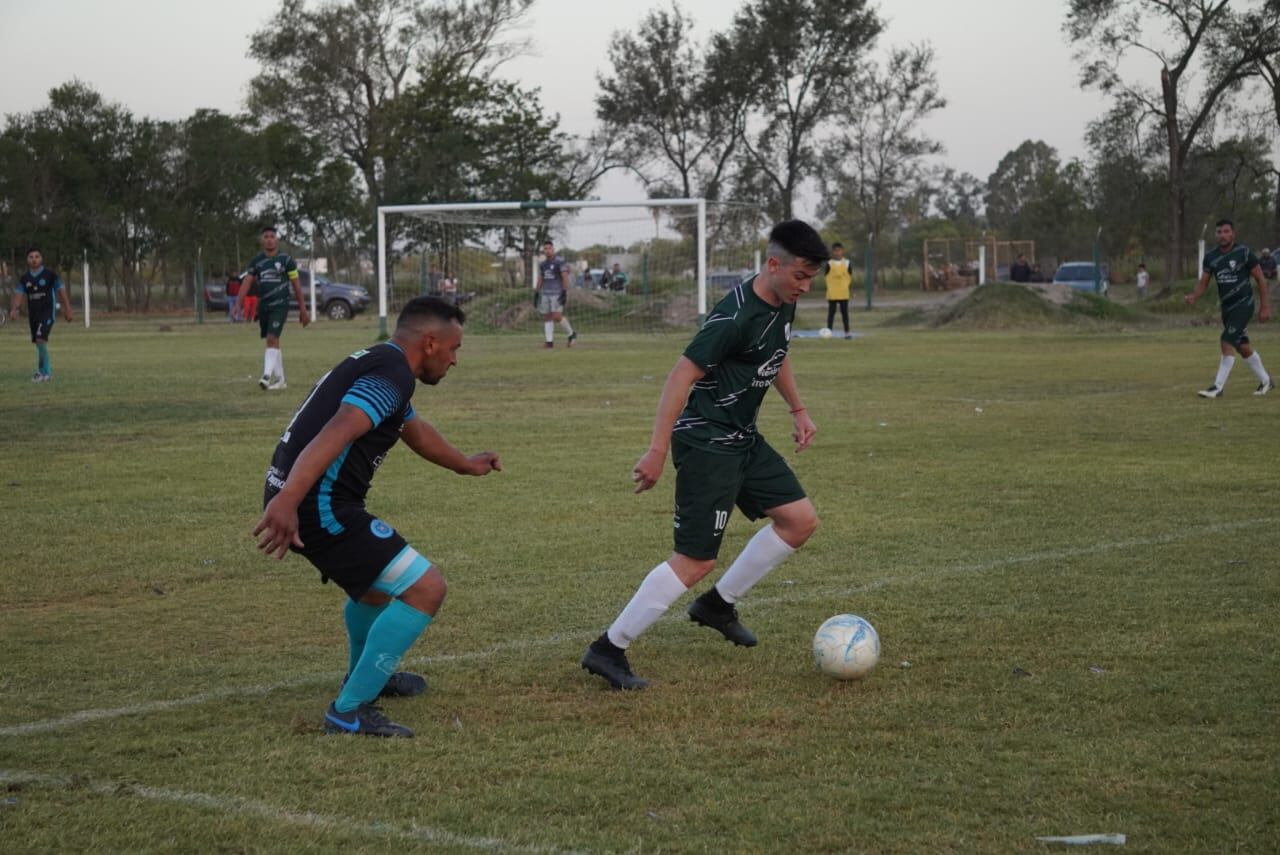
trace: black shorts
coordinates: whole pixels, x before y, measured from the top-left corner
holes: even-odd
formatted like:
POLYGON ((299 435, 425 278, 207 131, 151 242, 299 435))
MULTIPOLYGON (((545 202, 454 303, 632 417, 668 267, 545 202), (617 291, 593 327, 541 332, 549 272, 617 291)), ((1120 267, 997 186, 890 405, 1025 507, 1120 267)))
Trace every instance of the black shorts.
MULTIPOLYGON (((298 508, 300 538, 304 544, 303 548, 291 547, 292 551, 304 556, 320 573, 322 582, 334 581, 354 600, 359 600, 374 584, 385 571, 391 571, 398 561, 403 561, 406 570, 416 553, 390 525, 368 513, 363 506, 352 504, 334 504, 322 512, 315 501, 307 499, 298 508)), ((275 496, 275 491, 267 489, 263 505, 275 496)))
POLYGON ((260 337, 264 339, 270 335, 278 338, 281 334, 289 313, 288 306, 259 307, 257 316, 260 326, 260 337))
POLYGON ((31 334, 31 340, 33 343, 42 342, 47 342, 54 324, 54 316, 42 319, 32 317, 28 317, 31 334))
POLYGON ((752 449, 733 453, 719 453, 696 448, 678 440, 672 442, 672 455, 676 473, 674 528, 674 551, 697 561, 717 558, 723 533, 735 504, 751 521, 762 517, 770 509, 806 498, 806 494, 789 464, 760 436, 752 449))
POLYGON ((1252 317, 1254 308, 1251 301, 1222 312, 1223 331, 1219 339, 1237 348, 1249 342, 1247 324, 1252 317))

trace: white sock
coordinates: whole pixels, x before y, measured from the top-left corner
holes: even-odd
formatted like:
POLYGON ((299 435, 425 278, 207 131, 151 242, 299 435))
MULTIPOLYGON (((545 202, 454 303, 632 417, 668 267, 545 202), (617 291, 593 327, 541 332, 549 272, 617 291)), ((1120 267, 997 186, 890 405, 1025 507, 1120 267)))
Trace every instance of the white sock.
POLYGON ((546 342, 553 342, 554 338, 554 322, 549 320, 544 322, 544 333, 546 342))
POLYGON ((264 361, 263 376, 269 378, 272 376, 273 362, 273 348, 266 348, 264 351, 264 361))
POLYGON ((1220 390, 1225 388, 1225 385, 1233 367, 1235 360, 1235 356, 1222 356, 1220 360, 1220 364, 1214 384, 1220 390))
POLYGON ((771 571, 796 550, 780 538, 771 524, 757 532, 714 587, 727 603, 735 603, 771 571))
POLYGON ((275 373, 281 382, 284 382, 285 376, 284 378, 283 358, 282 349, 277 348, 275 351, 275 355, 274 359, 275 363, 275 373))
POLYGON ((562 329, 569 335, 573 335, 573 329, 567 317, 562 317, 561 322, 562 329))
POLYGON ((621 648, 625 649, 665 613, 668 608, 688 590, 665 560, 647 575, 632 598, 606 632, 610 642, 621 648))
POLYGON ((1252 355, 1245 360, 1247 364, 1253 372, 1260 383, 1265 384, 1270 381, 1270 377, 1263 365, 1259 354, 1255 351, 1252 355))

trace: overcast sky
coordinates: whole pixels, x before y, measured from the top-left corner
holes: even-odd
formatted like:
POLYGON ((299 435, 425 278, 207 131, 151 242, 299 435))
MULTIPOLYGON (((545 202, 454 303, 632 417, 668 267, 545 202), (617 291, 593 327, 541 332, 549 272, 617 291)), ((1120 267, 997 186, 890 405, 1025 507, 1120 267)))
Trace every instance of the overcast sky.
MULTIPOLYGON (((0 76, 0 113, 24 112, 45 104, 48 89, 76 76, 137 114, 164 119, 182 119, 201 106, 231 112, 242 109, 247 83, 258 67, 246 57, 249 35, 271 17, 275 0, 0 0, 0 28, 7 58, 0 76)), ((935 46, 942 89, 950 104, 928 126, 947 147, 946 163, 985 179, 1005 153, 1027 138, 1043 139, 1067 157, 1084 155, 1083 130, 1106 107, 1103 97, 1080 89, 1071 50, 1061 33, 1067 0, 884 0, 877 4, 890 23, 879 47, 927 40, 935 46)), ((537 53, 506 65, 505 74, 542 89, 545 107, 561 115, 565 130, 583 134, 594 128, 595 75, 606 62, 606 47, 612 31, 632 28, 655 3, 648 0, 537 0, 527 27, 537 53)), ((682 0, 695 19, 700 36, 728 25, 741 0, 682 0)), ((601 196, 636 195, 636 185, 619 177, 601 188, 601 196)))

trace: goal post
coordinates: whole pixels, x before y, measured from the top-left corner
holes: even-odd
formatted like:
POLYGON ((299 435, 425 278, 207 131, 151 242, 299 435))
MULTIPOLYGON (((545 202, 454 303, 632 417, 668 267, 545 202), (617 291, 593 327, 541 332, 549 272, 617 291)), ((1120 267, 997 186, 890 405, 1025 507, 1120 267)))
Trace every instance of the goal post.
POLYGON ((569 294, 566 314, 596 330, 634 332, 673 328, 705 318, 708 308, 709 264, 714 260, 726 267, 711 278, 716 282, 750 271, 752 254, 759 248, 758 214, 753 206, 735 206, 736 216, 752 223, 733 232, 735 245, 716 254, 708 239, 708 201, 699 197, 632 200, 549 200, 382 205, 377 208, 377 281, 380 336, 388 334, 388 316, 407 294, 451 293, 484 330, 528 330, 541 321, 532 301, 543 239, 553 239, 569 271, 569 294))

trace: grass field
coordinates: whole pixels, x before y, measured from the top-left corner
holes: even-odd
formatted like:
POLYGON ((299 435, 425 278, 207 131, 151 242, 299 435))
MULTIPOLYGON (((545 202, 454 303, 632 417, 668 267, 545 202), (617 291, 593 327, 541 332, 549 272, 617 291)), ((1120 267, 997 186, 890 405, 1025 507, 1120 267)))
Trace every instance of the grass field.
MULTIPOLYGON (((791 353, 820 436, 809 452, 788 455, 824 519, 814 540, 751 593, 741 612, 763 643, 742 651, 682 619, 684 600, 631 650, 634 668, 655 682, 645 693, 615 694, 577 668, 578 657, 670 547, 671 473, 649 494, 632 496, 627 474, 646 443, 660 384, 684 342, 675 337, 594 337, 583 328, 580 349, 542 352, 533 338, 472 336, 443 384, 419 389, 414 406, 464 449, 502 451, 506 472, 464 480, 395 450, 375 481, 369 505, 445 569, 451 596, 410 659, 433 683, 426 697, 386 704, 419 738, 395 743, 322 736, 318 723, 346 664, 340 594, 296 556, 278 564, 257 556, 248 533, 259 512, 263 472, 279 432, 315 378, 374 335, 372 319, 286 329, 287 393, 259 393, 260 343, 244 326, 134 323, 56 327, 51 350, 56 382, 35 386, 24 322, 0 329, 0 413, 4 541, 0 556, 0 849, 7 851, 321 851, 352 850, 926 852, 1035 850, 1037 835, 1120 832, 1136 851, 1274 851, 1280 836, 1280 670, 1276 455, 1280 398, 1253 399, 1254 379, 1241 363, 1221 401, 1196 399, 1217 364, 1216 328, 1130 332, 951 332, 869 327, 858 341, 797 340, 791 353), (884 649, 879 670, 862 683, 834 683, 813 671, 808 643, 820 621, 838 612, 857 612, 877 625, 884 649)), ((760 423, 781 449, 790 427, 784 404, 771 396, 760 423)), ((1280 333, 1258 326, 1257 349, 1280 370, 1280 333)), ((734 555, 755 528, 734 516, 723 555, 734 555)))

